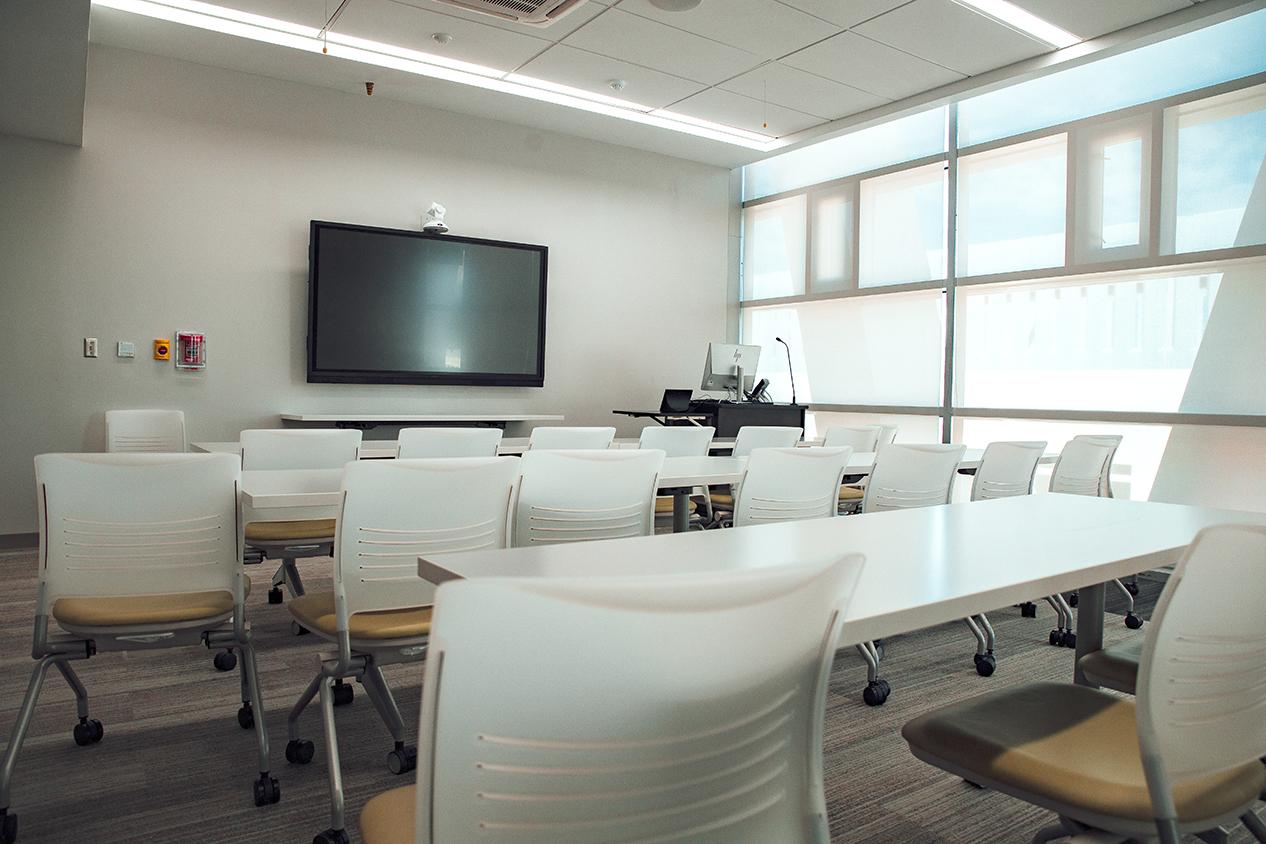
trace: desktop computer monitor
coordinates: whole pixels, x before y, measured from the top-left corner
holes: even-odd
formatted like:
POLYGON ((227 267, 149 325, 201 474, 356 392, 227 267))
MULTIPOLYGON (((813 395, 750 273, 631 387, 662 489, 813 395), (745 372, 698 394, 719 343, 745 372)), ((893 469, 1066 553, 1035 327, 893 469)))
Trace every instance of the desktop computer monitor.
POLYGON ((740 386, 737 381, 736 369, 741 369, 743 376, 742 388, 744 392, 751 392, 761 349, 761 346, 717 343, 710 343, 701 386, 701 390, 714 391, 726 390, 737 391, 740 386))

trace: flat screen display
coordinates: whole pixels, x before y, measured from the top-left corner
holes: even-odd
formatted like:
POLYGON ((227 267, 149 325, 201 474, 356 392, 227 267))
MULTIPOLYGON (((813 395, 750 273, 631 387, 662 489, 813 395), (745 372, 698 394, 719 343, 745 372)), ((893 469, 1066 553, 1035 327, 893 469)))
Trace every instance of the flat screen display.
POLYGON ((310 233, 308 382, 381 383, 430 383, 543 387, 547 247, 457 236, 312 221, 310 233))

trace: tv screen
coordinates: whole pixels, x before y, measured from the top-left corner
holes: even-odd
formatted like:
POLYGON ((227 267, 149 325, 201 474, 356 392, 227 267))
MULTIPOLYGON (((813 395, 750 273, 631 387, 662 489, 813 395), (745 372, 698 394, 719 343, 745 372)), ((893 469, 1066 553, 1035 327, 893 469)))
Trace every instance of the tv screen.
POLYGON ((326 383, 414 383, 520 386, 543 386, 547 247, 421 232, 312 221, 310 232, 308 381, 326 383))

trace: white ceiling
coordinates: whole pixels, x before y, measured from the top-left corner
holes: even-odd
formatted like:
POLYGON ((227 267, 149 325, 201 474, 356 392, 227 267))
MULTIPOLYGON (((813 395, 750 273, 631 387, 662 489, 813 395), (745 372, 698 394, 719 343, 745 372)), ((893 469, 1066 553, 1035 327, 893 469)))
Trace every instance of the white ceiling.
MULTIPOLYGON (((694 11, 664 13, 646 0, 589 0, 547 29, 516 25, 428 0, 351 0, 334 29, 342 33, 515 72, 776 137, 785 137, 896 100, 1048 52, 1053 48, 950 0, 703 0, 694 11), (431 38, 436 33, 448 33, 453 39, 443 47, 431 38), (626 84, 618 93, 608 83, 618 78, 626 84)), ((1013 0, 1016 4, 1084 38, 1092 38, 1193 5, 1196 0, 1013 0)), ((171 55, 174 24, 139 27, 119 25, 119 13, 95 11, 92 41, 171 55)), ((253 43, 259 58, 242 67, 242 50, 204 46, 193 60, 296 79, 295 66, 311 67, 285 48, 253 43)), ((339 0, 210 0, 216 4, 320 28, 339 0)), ((430 94, 443 86, 429 79, 380 73, 375 96, 451 107, 463 98, 430 94)), ((558 131, 592 135, 593 116, 540 103, 532 104, 558 131)), ((758 156, 739 150, 717 151, 723 144, 676 138, 685 156, 722 164, 758 156)), ((510 94, 469 93, 472 113, 487 113, 486 96, 511 101, 510 94)), ((306 81, 342 88, 344 72, 327 78, 320 72, 306 81)), ((642 132, 622 129, 627 143, 638 146, 642 132)), ((503 113, 522 111, 507 104, 503 113)))

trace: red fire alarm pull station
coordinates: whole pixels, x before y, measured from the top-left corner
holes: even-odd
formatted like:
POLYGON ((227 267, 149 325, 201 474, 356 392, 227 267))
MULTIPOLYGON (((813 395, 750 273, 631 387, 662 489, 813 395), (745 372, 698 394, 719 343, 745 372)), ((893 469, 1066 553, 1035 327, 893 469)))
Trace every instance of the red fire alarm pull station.
POLYGON ((175 365, 177 369, 190 370, 201 370, 206 368, 206 341, 204 333, 191 331, 176 331, 175 365))

